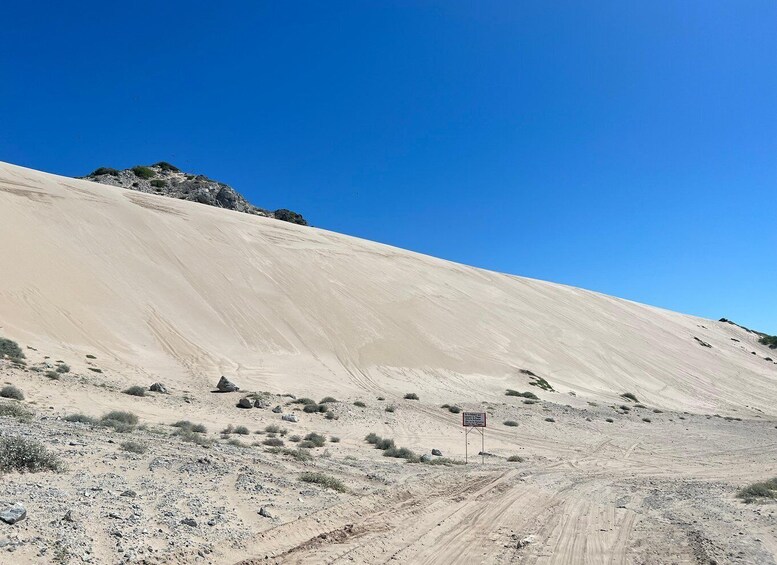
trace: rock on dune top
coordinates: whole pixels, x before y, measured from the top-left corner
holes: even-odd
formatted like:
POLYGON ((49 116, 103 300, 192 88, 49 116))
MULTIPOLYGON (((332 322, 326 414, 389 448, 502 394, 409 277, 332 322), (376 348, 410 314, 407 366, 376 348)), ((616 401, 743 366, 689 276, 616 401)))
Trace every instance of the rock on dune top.
POLYGON ((243 196, 228 185, 211 179, 205 176, 186 173, 166 162, 161 162, 148 166, 139 166, 122 170, 104 167, 99 168, 82 179, 142 192, 197 202, 213 206, 282 220, 306 226, 308 222, 298 213, 285 209, 270 211, 259 208, 249 203, 243 196))

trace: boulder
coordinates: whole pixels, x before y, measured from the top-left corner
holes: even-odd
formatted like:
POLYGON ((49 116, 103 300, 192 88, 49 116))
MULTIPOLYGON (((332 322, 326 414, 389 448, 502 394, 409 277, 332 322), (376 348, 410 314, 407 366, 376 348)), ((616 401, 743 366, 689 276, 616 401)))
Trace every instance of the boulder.
POLYGON ((282 413, 282 407, 279 405, 278 405, 272 409, 272 412, 275 413, 282 413))
POLYGON ((238 402, 237 406, 241 408, 252 408, 253 404, 251 399, 246 397, 245 398, 241 398, 238 402))
POLYGON ((26 510, 21 503, 17 503, 5 508, 0 511, 0 520, 8 524, 14 524, 26 518, 27 515, 26 510))
POLYGON ((442 456, 442 454, 440 450, 438 449, 432 449, 431 452, 432 455, 437 456, 442 456))
POLYGON ((267 401, 262 399, 255 399, 253 404, 254 408, 258 408, 263 409, 268 407, 269 405, 267 401))
POLYGON ((168 391, 164 384, 157 382, 151 385, 149 389, 150 391, 165 394, 169 393, 168 392, 168 391))
POLYGON ((262 506, 258 512, 259 515, 266 518, 272 518, 271 514, 263 507, 262 506))
POLYGON ((234 392, 239 391, 239 387, 235 384, 230 381, 225 377, 221 375, 221 377, 217 384, 217 389, 222 392, 234 392))
POLYGON ((432 460, 432 456, 428 454, 424 454, 420 457, 420 461, 423 463, 427 463, 431 461, 432 460))
POLYGON ((295 422, 295 423, 299 421, 298 417, 294 414, 283 414, 282 416, 282 420, 290 422, 295 422))

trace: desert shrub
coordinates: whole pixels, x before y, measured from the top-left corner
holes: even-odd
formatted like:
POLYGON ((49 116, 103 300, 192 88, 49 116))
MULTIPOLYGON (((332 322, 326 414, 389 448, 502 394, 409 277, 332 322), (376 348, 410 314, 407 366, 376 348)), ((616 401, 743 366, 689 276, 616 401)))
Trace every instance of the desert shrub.
POLYGON ((111 176, 119 177, 119 171, 113 168, 107 167, 99 167, 92 172, 89 176, 111 175, 111 176))
POLYGON ((404 399, 411 400, 419 400, 419 398, 417 394, 415 393, 408 393, 404 395, 404 399))
POLYGON ((241 435, 249 435, 250 433, 249 429, 245 426, 244 425, 240 425, 234 428, 234 433, 241 435))
POLYGON ((138 385, 134 385, 124 390, 123 393, 126 394, 139 397, 143 397, 146 396, 146 388, 138 385))
POLYGON ((663 413, 663 411, 659 409, 653 409, 653 413, 663 413))
POLYGON ((441 408, 444 409, 448 409, 450 408, 450 404, 446 404, 448 403, 441 405, 441 408))
POLYGON ((384 450, 391 449, 396 447, 395 443, 393 439, 385 438, 379 438, 377 442, 374 444, 376 449, 384 450))
POLYGON ((289 437, 289 441, 296 443, 301 441, 301 436, 296 434, 289 437))
POLYGON ((164 171, 174 172, 178 172, 181 170, 180 169, 173 165, 167 162, 161 161, 151 165, 158 168, 159 168, 164 171))
POLYGON ((457 406, 453 405, 455 406, 451 406, 448 408, 449 412, 456 414, 461 412, 461 408, 457 406))
POLYGON ((180 428, 173 435, 186 442, 195 444, 204 447, 210 447, 214 443, 212 439, 206 437, 199 433, 194 432, 190 429, 180 428))
POLYGON ((352 404, 355 406, 362 408, 366 407, 366 404, 362 401, 356 401, 352 404))
POLYGON ((310 413, 327 412, 329 408, 324 404, 317 404, 305 404, 302 410, 306 413, 310 413))
POLYGON ((425 462, 426 464, 431 465, 453 466, 454 465, 462 465, 465 463, 462 461, 456 460, 444 457, 439 457, 432 459, 425 462))
POLYGON ((279 447, 272 447, 267 450, 267 452, 276 454, 280 454, 290 456, 299 461, 304 462, 311 461, 312 457, 309 453, 300 449, 291 449, 279 447))
POLYGON ((331 411, 330 411, 325 414, 325 419, 330 420, 335 420, 339 419, 339 416, 333 412, 331 411))
POLYGON ((206 433, 207 429, 205 425, 201 424, 195 424, 190 428, 192 432, 199 433, 206 433))
POLYGON ((71 368, 66 364, 62 363, 57 366, 56 371, 56 372, 61 373, 66 373, 70 372, 71 368))
POLYGON ((410 462, 419 462, 420 460, 419 456, 409 449, 407 448, 400 448, 392 447, 384 450, 383 455, 385 457, 399 458, 404 459, 410 462))
POLYGON ((296 399, 291 402, 297 404, 309 405, 313 405, 317 404, 313 399, 305 397, 297 399, 296 399))
POLYGON ((220 433, 224 435, 228 435, 234 432, 235 427, 231 424, 229 424, 226 428, 221 431, 220 433))
POLYGON ((148 180, 154 177, 156 173, 151 169, 147 167, 143 166, 136 166, 131 169, 134 174, 139 178, 148 180))
POLYGON ((284 442, 282 439, 278 438, 267 438, 261 443, 264 445, 274 447, 280 447, 284 446, 284 442))
POLYGON ((325 436, 314 432, 311 432, 304 437, 304 440, 312 442, 316 447, 323 447, 326 441, 325 436))
POLYGON ((277 219, 296 224, 300 225, 307 226, 308 224, 304 217, 298 213, 292 211, 287 209, 279 209, 274 212, 274 217, 277 219))
POLYGON ((365 437, 365 441, 369 443, 374 445, 375 444, 382 438, 376 434, 371 432, 366 436, 365 437))
POLYGON ((61 375, 58 372, 49 370, 44 373, 44 377, 45 376, 51 380, 59 380, 61 375))
POLYGON ((755 502, 758 499, 770 499, 777 498, 777 477, 763 482, 754 483, 739 490, 736 496, 747 503, 755 502))
POLYGON ((338 402, 336 398, 329 396, 327 396, 320 400, 318 404, 334 403, 338 402))
POLYGON ((621 394, 621 397, 630 400, 634 402, 638 402, 638 400, 635 394, 630 392, 626 392, 621 394))
POLYGON ((525 399, 521 402, 523 402, 523 404, 530 405, 536 404, 538 402, 537 400, 529 399, 525 399))
POLYGON ((133 430, 138 422, 138 417, 133 413, 122 411, 113 411, 104 415, 100 420, 100 425, 111 428, 118 432, 123 433, 129 432, 133 430))
POLYGON ((24 395, 21 390, 16 387, 11 385, 7 385, 0 389, 0 397, 16 400, 24 400, 24 395))
POLYGON ((521 397, 529 399, 538 400, 538 397, 533 393, 528 391, 524 392, 520 392, 512 389, 507 389, 505 394, 508 396, 512 396, 521 397))
POLYGON ((332 443, 338 443, 340 442, 340 438, 337 436, 331 436, 329 440, 332 443))
POLYGON ((41 442, 20 437, 1 437, 0 442, 0 472, 16 471, 21 473, 28 472, 34 473, 44 471, 62 472, 66 467, 57 456, 49 452, 41 442))
POLYGON ((544 378, 538 377, 535 375, 531 381, 529 383, 530 386, 536 386, 550 392, 555 392, 551 384, 546 380, 544 378))
POLYGON ((64 420, 68 422, 79 423, 91 424, 93 425, 98 423, 98 420, 90 416, 80 413, 65 416, 64 420))
POLYGON ((346 492, 347 490, 344 484, 338 479, 319 472, 305 472, 300 475, 300 480, 307 483, 312 483, 340 492, 346 492))
POLYGON ((154 179, 150 181, 150 185, 156 188, 163 188, 167 186, 167 182, 165 180, 159 179, 154 179))
POLYGON ((10 417, 22 421, 26 421, 32 419, 33 413, 29 411, 23 406, 17 403, 0 403, 0 417, 10 417))
POLYGON ((148 448, 147 444, 137 441, 125 441, 120 446, 122 450, 138 454, 142 454, 146 452, 148 448))
POLYGON ((513 455, 507 458, 508 463, 509 462, 524 462, 524 458, 520 456, 516 455, 513 455))
POLYGON ((515 427, 519 425, 518 422, 512 420, 508 420, 503 422, 503 425, 510 427, 515 427))
POLYGON ((395 412, 396 408, 394 405, 390 405, 385 408, 385 412, 387 412, 391 413, 395 412))
POLYGON ((312 449, 317 447, 312 441, 304 440, 299 443, 299 448, 304 449, 312 449))
POLYGON ((277 425, 271 424, 273 425, 267 425, 264 429, 265 432, 270 433, 279 433, 281 432, 281 428, 277 425))
POLYGON ((546 422, 554 423, 555 421, 555 419, 551 417, 544 418, 546 422))
POLYGON ((762 335, 758 340, 760 344, 765 345, 772 349, 777 349, 777 336, 771 335, 762 335))
POLYGON ((245 448, 249 447, 249 445, 239 440, 239 439, 234 438, 227 441, 228 445, 234 446, 236 447, 245 448))

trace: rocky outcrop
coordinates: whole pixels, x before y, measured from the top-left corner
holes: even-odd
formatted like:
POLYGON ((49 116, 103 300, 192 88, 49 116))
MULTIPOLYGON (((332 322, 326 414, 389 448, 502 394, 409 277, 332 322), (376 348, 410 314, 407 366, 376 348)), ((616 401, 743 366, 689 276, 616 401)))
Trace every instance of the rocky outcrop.
POLYGON ((161 162, 148 166, 138 166, 128 169, 120 170, 104 167, 99 168, 82 179, 142 192, 202 203, 208 205, 277 219, 301 225, 308 225, 304 217, 298 213, 285 209, 279 209, 273 212, 254 206, 229 185, 211 179, 203 175, 196 175, 183 172, 173 165, 165 162, 161 162))
POLYGON ((234 392, 239 391, 239 387, 224 376, 221 377, 216 386, 218 391, 223 392, 234 392))

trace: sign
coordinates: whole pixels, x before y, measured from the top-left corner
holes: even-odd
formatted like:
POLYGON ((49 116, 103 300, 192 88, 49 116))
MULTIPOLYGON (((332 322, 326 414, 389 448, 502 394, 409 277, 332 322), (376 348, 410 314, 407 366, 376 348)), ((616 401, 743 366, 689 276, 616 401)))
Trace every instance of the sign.
POLYGON ((486 412, 462 412, 462 425, 465 427, 479 427, 486 428, 486 412))

